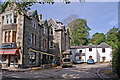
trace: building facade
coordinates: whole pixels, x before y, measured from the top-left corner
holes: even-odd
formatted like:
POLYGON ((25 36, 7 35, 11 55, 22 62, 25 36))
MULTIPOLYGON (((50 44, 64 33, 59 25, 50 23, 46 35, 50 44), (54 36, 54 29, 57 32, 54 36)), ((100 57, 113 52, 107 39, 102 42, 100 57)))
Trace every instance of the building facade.
POLYGON ((72 58, 74 62, 75 60, 75 55, 79 53, 81 58, 84 62, 88 62, 86 61, 90 58, 94 59, 94 62, 110 62, 112 59, 112 47, 105 43, 101 43, 100 45, 94 45, 90 44, 87 46, 71 46, 70 51, 71 49, 72 54, 71 58, 72 58))
MULTIPOLYGON (((22 14, 18 14, 15 10, 15 7, 9 7, 9 4, 8 6, 3 13, 0 14, 0 45, 1 45, 0 49, 1 61, 3 66, 9 66, 22 67, 39 66, 42 64, 51 64, 55 59, 57 62, 57 64, 60 64, 62 57, 62 52, 66 50, 68 48, 70 48, 70 44, 68 40, 70 40, 70 38, 68 34, 67 35, 67 30, 65 29, 65 25, 63 28, 63 25, 58 26, 58 24, 55 20, 55 23, 49 22, 51 21, 49 20, 42 20, 42 15, 40 14, 38 14, 37 10, 30 11, 28 12, 22 11, 22 14), (54 25, 55 24, 55 27, 54 25)), ((62 24, 61 21, 60 24, 62 24)))

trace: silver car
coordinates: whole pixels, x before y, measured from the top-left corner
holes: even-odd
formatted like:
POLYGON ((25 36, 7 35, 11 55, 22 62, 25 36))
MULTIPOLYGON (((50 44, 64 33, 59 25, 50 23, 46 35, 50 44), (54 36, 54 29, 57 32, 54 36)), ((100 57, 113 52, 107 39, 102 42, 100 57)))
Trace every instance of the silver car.
POLYGON ((72 59, 68 58, 63 58, 62 61, 62 67, 67 67, 68 66, 72 67, 73 64, 72 59))

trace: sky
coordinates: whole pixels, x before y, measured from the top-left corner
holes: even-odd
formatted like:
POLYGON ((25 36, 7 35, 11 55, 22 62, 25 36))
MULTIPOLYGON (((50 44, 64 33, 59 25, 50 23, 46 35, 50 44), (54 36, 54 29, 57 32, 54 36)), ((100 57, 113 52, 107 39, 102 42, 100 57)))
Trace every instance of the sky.
POLYGON ((66 18, 72 14, 77 15, 78 15, 80 19, 86 19, 87 21, 87 25, 91 28, 90 35, 91 36, 97 32, 106 34, 110 29, 114 26, 118 27, 118 3, 116 2, 87 2, 83 3, 75 2, 71 2, 70 4, 66 4, 61 2, 57 2, 52 5, 48 4, 36 4, 30 8, 32 9, 30 10, 37 10, 39 14, 42 14, 43 18, 43 19, 47 19, 52 18, 56 20, 57 19, 61 21, 63 21, 64 18, 66 18))

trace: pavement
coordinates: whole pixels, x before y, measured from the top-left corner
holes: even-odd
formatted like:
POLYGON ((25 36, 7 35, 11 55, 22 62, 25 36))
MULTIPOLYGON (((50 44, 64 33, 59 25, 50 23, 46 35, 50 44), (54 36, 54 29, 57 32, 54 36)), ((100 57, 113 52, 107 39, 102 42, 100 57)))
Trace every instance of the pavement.
MULTIPOLYGON (((29 71, 42 70, 46 70, 41 67, 37 67, 27 68, 22 69, 24 68, 11 67, 2 67, 2 70, 4 70, 12 72, 22 72, 29 71)), ((50 69, 62 68, 60 67, 62 66, 57 66, 49 68, 50 69)))
MULTIPOLYGON (((2 72, 3 78, 3 79, 7 79, 6 80, 12 77, 13 78, 22 79, 20 80, 25 80, 34 79, 32 80, 39 79, 68 79, 66 80, 71 79, 78 79, 85 78, 93 80, 102 80, 97 76, 96 72, 98 69, 102 69, 111 68, 108 63, 101 63, 99 64, 89 64, 91 65, 85 64, 79 64, 73 65, 73 67, 60 68, 62 67, 60 66, 58 66, 51 69, 39 70, 34 70, 22 72, 16 72, 4 71, 2 72)), ((105 78, 109 78, 108 76, 103 74, 102 76, 105 78)))

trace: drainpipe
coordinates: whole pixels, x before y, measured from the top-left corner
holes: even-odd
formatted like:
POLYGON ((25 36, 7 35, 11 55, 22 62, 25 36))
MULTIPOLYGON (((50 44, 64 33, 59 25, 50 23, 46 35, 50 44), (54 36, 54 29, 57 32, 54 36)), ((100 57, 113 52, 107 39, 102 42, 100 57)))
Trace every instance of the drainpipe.
POLYGON ((23 29, 23 34, 22 37, 23 35, 22 47, 22 65, 24 65, 24 40, 25 28, 25 14, 22 16, 24 16, 23 29))

